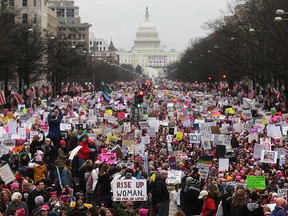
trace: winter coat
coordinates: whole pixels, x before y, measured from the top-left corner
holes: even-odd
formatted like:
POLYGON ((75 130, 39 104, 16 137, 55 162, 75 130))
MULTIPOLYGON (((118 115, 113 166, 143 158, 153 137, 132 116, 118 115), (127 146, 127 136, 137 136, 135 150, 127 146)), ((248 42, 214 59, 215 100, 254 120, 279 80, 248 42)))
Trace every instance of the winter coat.
POLYGON ((56 161, 56 165, 60 168, 64 168, 65 162, 65 161, 69 156, 70 155, 66 155, 62 148, 60 147, 58 151, 58 156, 56 161))
POLYGON ((174 216, 174 215, 177 211, 177 206, 176 202, 177 194, 176 190, 172 190, 171 192, 170 190, 169 197, 170 200, 169 205, 169 214, 170 216, 174 216))
POLYGON ((55 119, 51 119, 51 113, 49 113, 48 118, 49 131, 47 137, 52 139, 55 138, 61 138, 60 124, 63 117, 63 115, 61 111, 59 111, 58 117, 55 119))
POLYGON ((264 216, 264 212, 262 207, 259 204, 255 203, 249 203, 248 205, 247 203, 246 216, 264 216))
POLYGON ((223 216, 232 216, 231 213, 231 204, 233 200, 232 196, 228 194, 225 194, 222 198, 222 204, 223 212, 223 216))
POLYGON ((272 213, 273 216, 286 216, 285 208, 284 210, 283 208, 279 206, 275 206, 275 207, 272 213))
POLYGON ((234 216, 246 216, 246 211, 247 207, 246 204, 244 205, 231 206, 231 215, 234 216))
POLYGON ((45 190, 39 191, 36 189, 35 189, 29 193, 27 200, 27 203, 26 201, 29 211, 30 215, 32 212, 32 210, 36 208, 35 199, 38 196, 42 196, 44 199, 44 203, 48 202, 49 198, 49 193, 46 191, 45 190))
POLYGON ((68 187, 72 187, 73 178, 71 173, 69 173, 68 168, 65 167, 62 172, 62 177, 61 175, 62 182, 62 184, 65 188, 66 186, 68 187))
POLYGON ((78 153, 78 158, 81 159, 89 159, 89 156, 90 150, 88 145, 87 142, 82 142, 84 141, 80 142, 78 146, 82 146, 82 149, 81 147, 78 153))
POLYGON ((36 182, 43 179, 46 180, 47 168, 47 166, 43 163, 44 164, 40 164, 34 163, 34 168, 33 166, 34 174, 34 182, 36 182))
POLYGON ((205 201, 203 206, 201 216, 216 216, 216 206, 214 201, 213 198, 209 197, 205 200, 205 201), (210 214, 211 211, 214 211, 214 213, 210 214))
POLYGON ((28 208, 26 203, 22 201, 18 202, 19 201, 13 201, 11 202, 10 202, 5 213, 5 216, 7 216, 12 215, 13 211, 23 208, 24 208, 26 213, 26 214, 24 215, 29 216, 29 213, 28 208))
POLYGON ((203 202, 202 200, 198 199, 200 192, 201 191, 197 188, 190 186, 192 187, 183 187, 185 188, 181 189, 180 198, 181 207, 184 212, 187 215, 185 216, 194 215, 200 215, 202 210, 203 202))

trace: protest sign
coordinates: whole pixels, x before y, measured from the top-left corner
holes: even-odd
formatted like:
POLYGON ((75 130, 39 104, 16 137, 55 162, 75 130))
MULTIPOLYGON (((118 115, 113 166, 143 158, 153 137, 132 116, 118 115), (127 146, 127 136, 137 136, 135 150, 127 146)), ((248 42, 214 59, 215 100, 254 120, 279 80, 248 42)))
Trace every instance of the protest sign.
POLYGON ((203 179, 207 179, 207 178, 209 174, 209 166, 211 165, 207 164, 204 164, 198 163, 198 168, 201 175, 202 180, 203 179))
POLYGON ((258 159, 256 158, 261 158, 262 149, 263 150, 265 150, 265 146, 260 144, 255 144, 254 148, 253 157, 253 158, 258 159))
POLYGON ((248 175, 246 179, 247 188, 250 189, 265 189, 266 187, 266 177, 264 176, 250 176, 248 175))
POLYGON ((177 168, 176 163, 176 158, 174 157, 170 157, 169 160, 169 165, 170 169, 176 169, 177 168))
POLYGON ((112 152, 113 153, 101 153, 100 156, 100 161, 103 162, 105 161, 106 162, 109 164, 113 164, 115 163, 117 159, 116 157, 116 153, 112 152))
POLYGON ((286 158, 286 149, 284 148, 275 148, 274 151, 278 152, 277 155, 277 159, 279 159, 281 155, 285 156, 286 158))
POLYGON ((189 139, 189 143, 198 143, 199 145, 200 141, 200 134, 196 133, 189 133, 188 135, 189 139))
POLYGON ((219 172, 224 171, 228 171, 229 167, 229 159, 219 159, 219 170, 218 168, 219 172))
POLYGON ((113 195, 113 201, 146 201, 147 199, 147 180, 126 179, 125 179, 120 179, 122 180, 117 180, 113 181, 112 185, 113 195))
POLYGON ((264 150, 266 150, 270 151, 271 149, 271 138, 267 137, 261 137, 260 140, 260 144, 264 146, 264 150))
POLYGON ((74 148, 71 152, 69 156, 69 160, 73 160, 73 159, 78 152, 82 147, 83 146, 78 146, 74 148))
POLYGON ((4 166, 0 167, 0 173, 1 179, 5 182, 5 186, 6 185, 15 180, 16 179, 15 176, 12 171, 9 165, 10 164, 5 164, 4 166))
POLYGON ((168 170, 168 175, 166 181, 167 184, 174 184, 178 181, 179 182, 181 182, 182 175, 182 171, 176 170, 170 170, 169 172, 168 170))
POLYGON ((277 191, 278 197, 281 197, 285 199, 287 198, 287 195, 288 189, 286 188, 282 189, 278 189, 277 191))
POLYGON ((214 157, 212 156, 201 155, 200 157, 199 155, 199 160, 197 161, 201 164, 208 164, 209 165, 210 163, 211 165, 214 157))
POLYGON ((274 151, 272 151, 262 150, 261 153, 261 162, 266 163, 275 163, 277 162, 277 158, 278 152, 274 151))

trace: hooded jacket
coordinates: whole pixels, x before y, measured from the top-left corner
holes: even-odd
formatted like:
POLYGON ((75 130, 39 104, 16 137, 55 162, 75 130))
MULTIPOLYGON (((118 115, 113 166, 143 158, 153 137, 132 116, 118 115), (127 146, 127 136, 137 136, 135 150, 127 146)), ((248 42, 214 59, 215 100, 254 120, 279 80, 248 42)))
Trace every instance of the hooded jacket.
POLYGON ((264 212, 262 207, 259 204, 255 203, 251 203, 247 204, 247 216, 264 216, 264 212))

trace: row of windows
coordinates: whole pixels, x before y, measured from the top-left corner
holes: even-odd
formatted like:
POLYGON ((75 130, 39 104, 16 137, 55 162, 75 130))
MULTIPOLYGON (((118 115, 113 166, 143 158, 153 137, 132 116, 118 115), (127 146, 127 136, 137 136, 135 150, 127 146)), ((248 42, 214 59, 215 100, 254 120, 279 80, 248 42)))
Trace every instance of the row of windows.
MULTIPOLYGON (((59 31, 64 31, 68 30, 72 32, 76 32, 77 30, 77 28, 71 28, 65 29, 67 28, 61 28, 60 26, 59 31)), ((86 29, 84 28, 79 28, 79 31, 86 31, 86 29)))
MULTIPOLYGON (((28 14, 22 14, 22 23, 24 24, 28 24, 28 14)), ((37 22, 37 14, 34 14, 33 17, 33 23, 36 24, 37 22)))
MULTIPOLYGON (((28 6, 28 0, 22 0, 22 6, 28 6)), ((36 7, 37 5, 37 0, 33 0, 33 6, 36 7)), ((14 0, 12 1, 14 2, 14 0)), ((10 0, 10 1, 11 1, 12 0, 10 0)), ((13 3, 13 4, 14 4, 15 3, 13 3)))

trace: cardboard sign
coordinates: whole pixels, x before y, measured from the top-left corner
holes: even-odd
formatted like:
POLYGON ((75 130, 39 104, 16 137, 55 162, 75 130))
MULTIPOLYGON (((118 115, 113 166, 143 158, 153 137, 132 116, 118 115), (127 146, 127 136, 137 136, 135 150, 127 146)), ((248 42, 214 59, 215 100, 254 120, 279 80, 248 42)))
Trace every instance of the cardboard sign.
POLYGON ((112 185, 113 195, 113 201, 146 201, 147 199, 147 180, 126 179, 125 179, 121 179, 123 180, 117 180, 113 181, 112 185))
POLYGON ((104 162, 105 161, 109 164, 113 164, 115 163, 117 158, 116 157, 116 153, 102 153, 101 152, 100 157, 101 162, 104 162))
POLYGON ((287 195, 288 189, 286 188, 282 189, 278 189, 277 191, 278 197, 281 197, 285 199, 287 198, 287 195))
POLYGON ((219 172, 224 171, 228 171, 229 167, 229 159, 219 159, 219 169, 218 167, 219 172))
POLYGON ((274 151, 272 151, 262 150, 261 153, 261 162, 266 163, 275 163, 277 162, 277 158, 278 152, 274 151))
POLYGON ((191 133, 189 134, 188 135, 189 139, 189 143, 195 143, 199 144, 200 142, 200 134, 196 133, 191 133))
POLYGON ((253 158, 258 159, 256 158, 261 158, 262 149, 263 150, 265 150, 265 146, 260 144, 255 144, 254 148, 253 157, 253 158))
POLYGON ((170 170, 169 172, 168 170, 168 175, 166 181, 167 184, 176 184, 177 180, 179 182, 181 182, 182 172, 183 171, 175 170, 170 170))
POLYGON ((5 166, 0 167, 0 173, 1 179, 5 182, 5 186, 6 185, 15 180, 16 179, 15 176, 12 171, 9 165, 7 164, 3 165, 5 166))
POLYGON ((170 169, 177 169, 176 160, 176 158, 174 157, 170 157, 169 160, 169 165, 170 169))
POLYGON ((247 188, 250 189, 265 189, 266 187, 266 177, 264 176, 250 176, 248 175, 246 179, 247 188))
POLYGON ((207 178, 209 175, 209 166, 211 165, 207 164, 204 164, 198 163, 199 172, 200 172, 202 180, 203 179, 207 179, 207 178))

